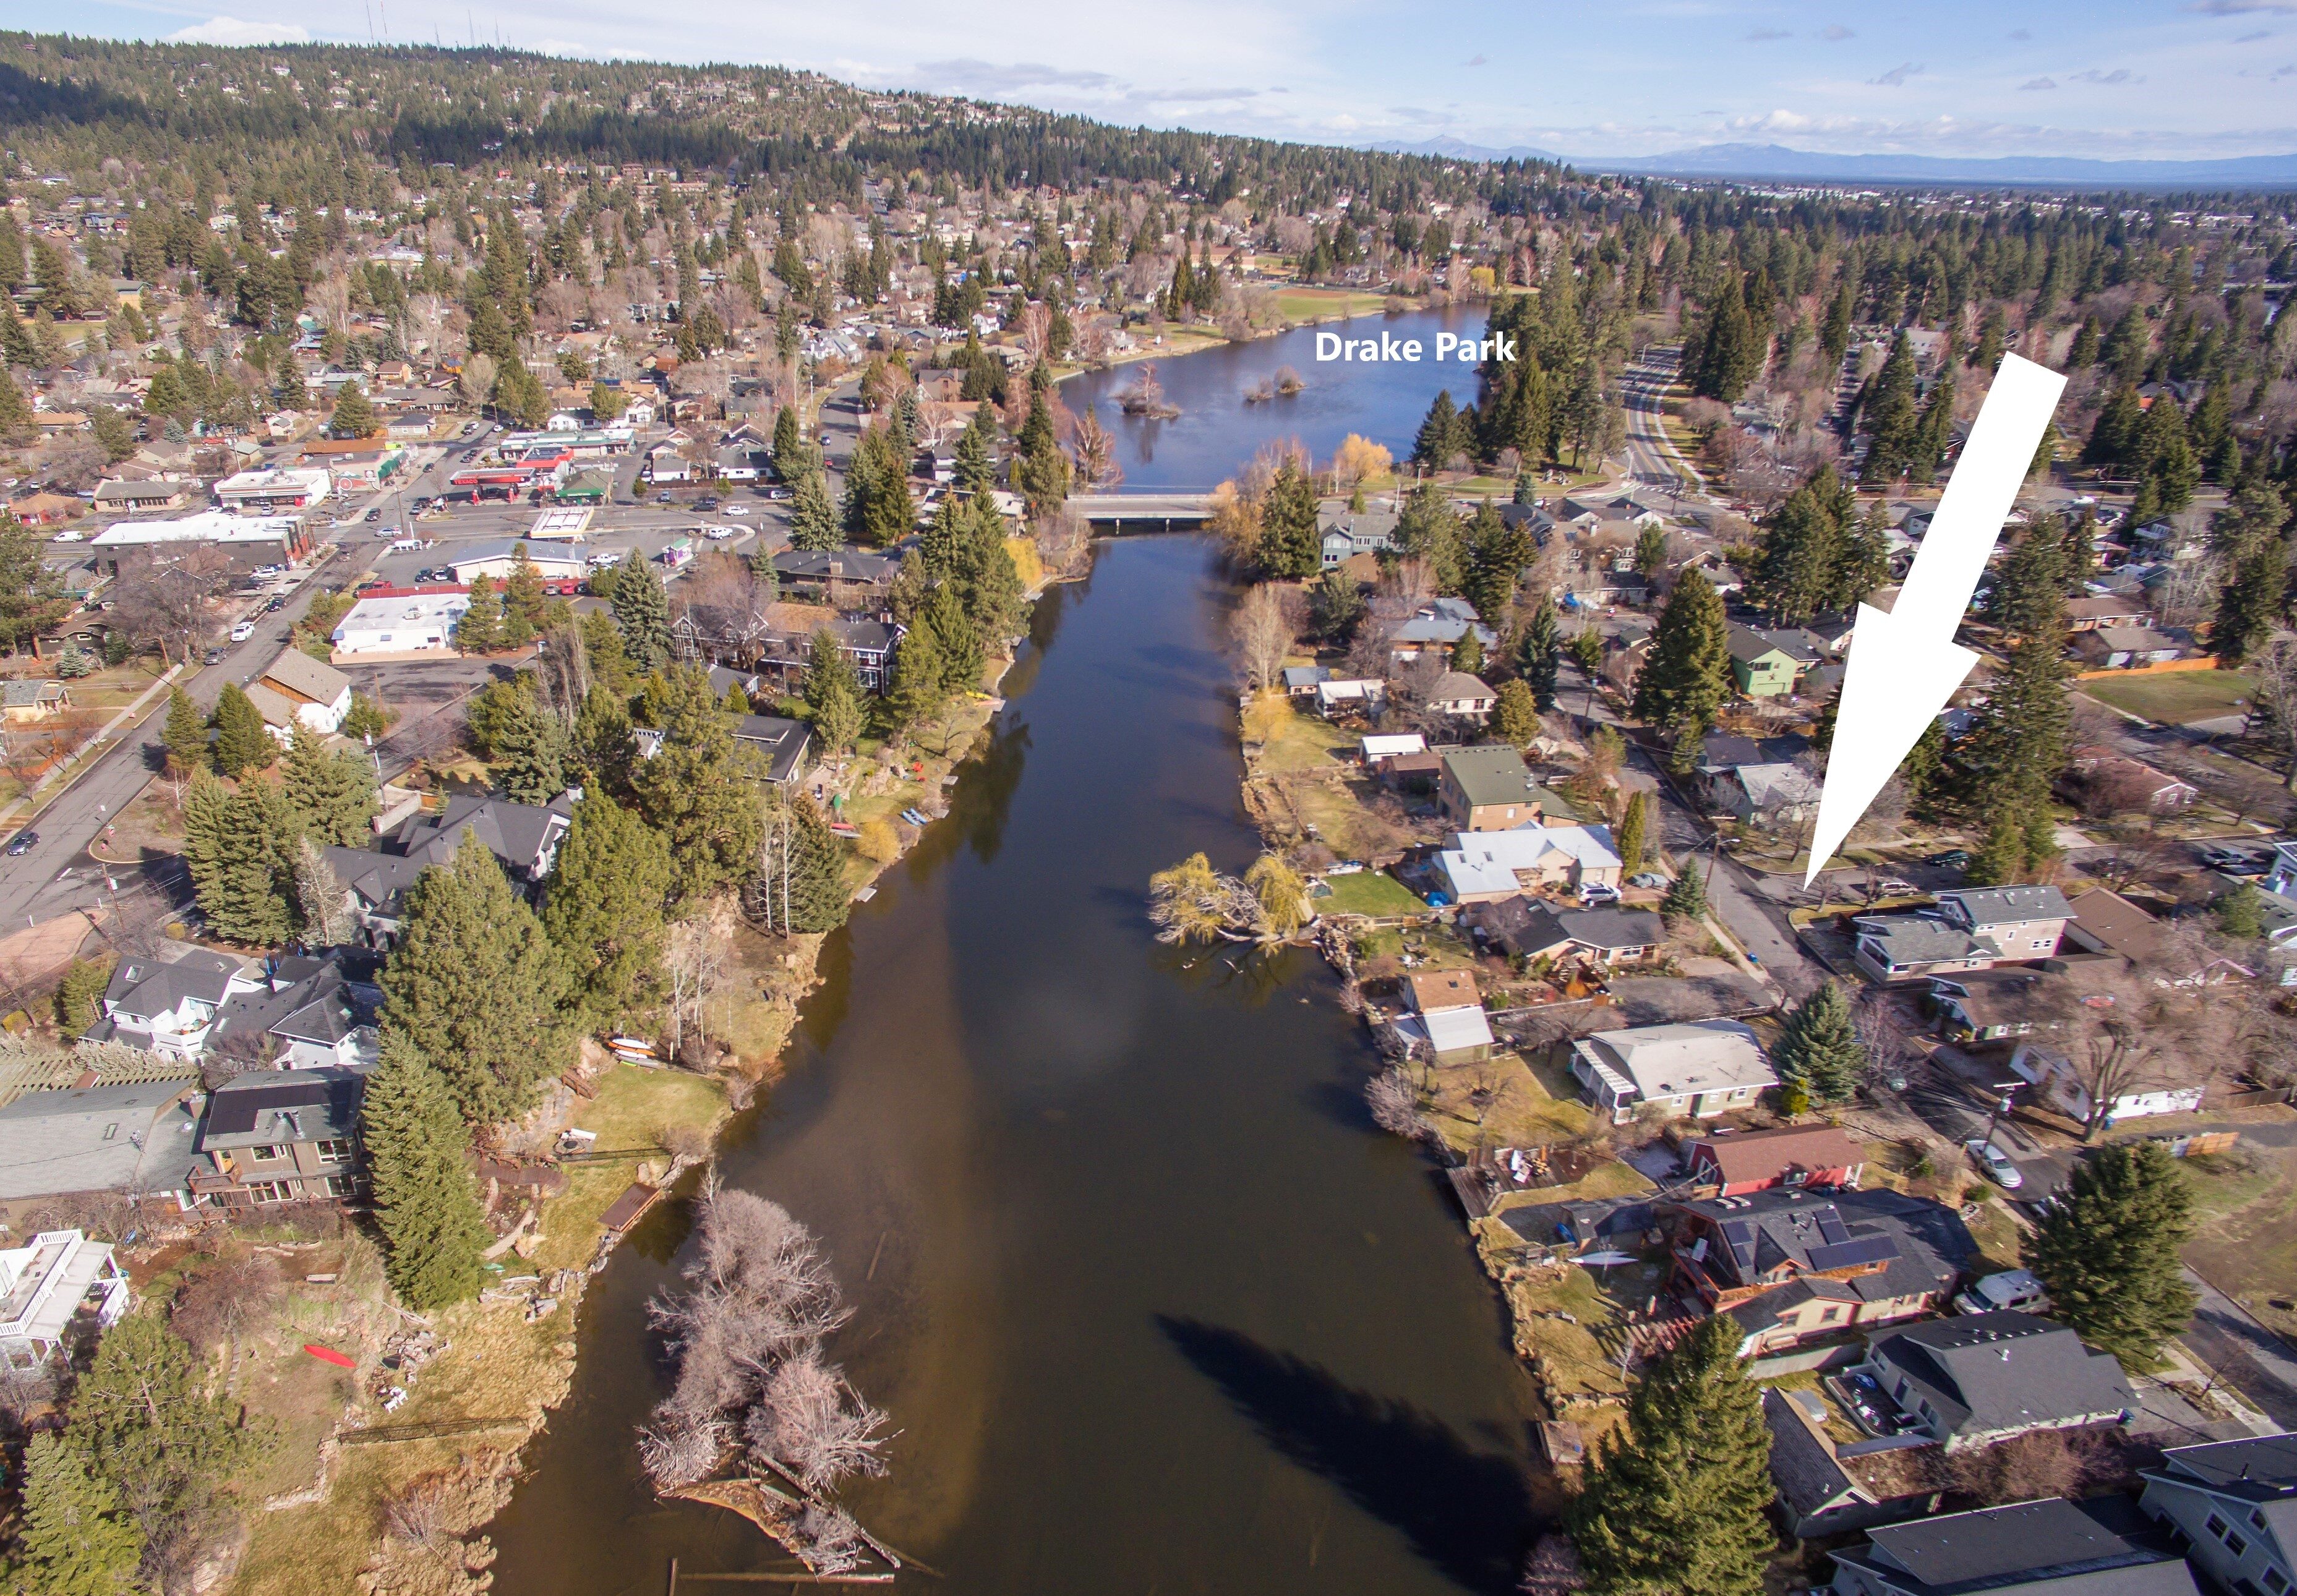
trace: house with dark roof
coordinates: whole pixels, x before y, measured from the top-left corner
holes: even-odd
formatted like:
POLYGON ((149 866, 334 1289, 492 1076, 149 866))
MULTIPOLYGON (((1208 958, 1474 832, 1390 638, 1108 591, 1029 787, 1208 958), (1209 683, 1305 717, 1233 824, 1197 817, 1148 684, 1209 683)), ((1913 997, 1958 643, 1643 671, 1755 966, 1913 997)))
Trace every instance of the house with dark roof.
POLYGON ((345 1068, 243 1073, 210 1095, 195 1148, 203 1164, 190 1178, 194 1197, 227 1209, 287 1202, 338 1199, 355 1196, 360 1185, 357 1124, 365 1081, 364 1072, 345 1068))
POLYGON ((1340 506, 1329 511, 1320 531, 1322 567, 1331 569, 1359 555, 1384 553, 1392 547, 1392 536, 1401 515, 1393 499, 1357 511, 1340 506))
POLYGON ((1689 1180, 1710 1197, 1736 1197, 1782 1187, 1807 1189, 1856 1187, 1864 1162, 1864 1148, 1837 1126, 1823 1125, 1792 1126, 1692 1139, 1683 1150, 1689 1180))
POLYGON ((377 987, 349 979, 338 960, 280 955, 268 962, 260 989, 231 996, 218 1012, 210 1041, 209 1057, 251 1066, 279 1069, 305 1069, 337 1066, 370 1069, 380 1054, 376 1021, 383 994, 377 987))
POLYGON ((2287 1596, 2297 1578, 2297 1436, 2284 1434, 2170 1448, 2159 1468, 2145 1469, 2140 1508, 2174 1536, 2174 1543, 2220 1588, 2251 1596, 2287 1596))
POLYGON ((363 945, 383 950, 394 945, 404 919, 406 893, 427 868, 451 861, 465 831, 494 854, 513 884, 531 893, 548 874, 558 845, 571 824, 571 803, 564 794, 547 807, 472 795, 453 796, 440 814, 414 816, 369 850, 327 846, 322 853, 344 886, 363 945))
POLYGON ((1776 1493, 1774 1502, 1791 1535, 1799 1540, 1838 1534, 1913 1518, 1936 1507, 1942 1495, 1936 1477, 1934 1451, 1926 1446, 1908 1447, 1892 1438, 1883 1442, 1840 1440, 1830 1430, 1827 1401, 1817 1390, 1768 1387, 1762 1394, 1764 1418, 1771 1435, 1770 1473, 1776 1493))
POLYGON ((2066 925, 2062 944, 2079 951, 2115 956, 2134 966, 2158 961, 2169 952, 2169 939, 2154 917, 2128 899, 2103 887, 2092 887, 2069 901, 2072 919, 2066 925))
POLYGON ((1832 1552, 1837 1567, 1831 1590, 1838 1596, 1964 1596, 1979 1592, 2030 1592, 2040 1596, 2197 1596, 2187 1563, 2160 1543, 2124 1497, 2112 1496, 2078 1503, 2056 1497, 1873 1528, 1866 1546, 1832 1552))
POLYGON ((2058 978, 2029 967, 2012 967, 1931 975, 1925 1000, 1940 1034, 1960 1042, 1987 1042, 2018 1038, 2050 1024, 2043 985, 2058 978))
POLYGON ((1784 1184, 1747 1195, 1690 1199, 1667 1205, 1674 1282, 1713 1312, 1731 1314, 1742 1330, 1741 1356, 1776 1352, 1811 1337, 1898 1321, 1934 1311, 1948 1298, 1976 1249, 1955 1212, 1939 1204, 1887 1190, 1811 1193, 1784 1184))
POLYGON ((1912 1325, 1875 1340, 1859 1368, 1948 1452, 1988 1444, 2029 1432, 2125 1423, 2138 1411, 2138 1401, 2120 1365, 2111 1354, 2088 1349, 2072 1329, 2029 1313, 2006 1310, 1912 1325))
POLYGON ((1590 909, 1559 909, 1548 903, 1517 896, 1472 906, 1463 917, 1486 941, 1527 962, 1576 956, 1590 958, 1607 965, 1636 962, 1650 957, 1666 940, 1661 917, 1652 911, 1610 907, 1590 909))
POLYGON ((1989 968, 1996 960, 1996 950, 1961 929, 1926 915, 1857 916, 1854 919, 1854 961, 1873 980, 1885 983, 1927 978, 1934 975, 1989 968))
POLYGON ((247 689, 273 736, 283 743, 289 742, 299 725, 323 736, 334 735, 350 707, 353 691, 351 680, 342 672, 296 648, 289 648, 267 666, 260 679, 247 689))
POLYGON ((204 1055, 215 1017, 232 996, 259 990, 259 980, 240 958, 202 949, 191 949, 171 962, 141 955, 125 958, 113 971, 100 1003, 100 1016, 81 1038, 92 1041, 118 1041, 166 1057, 196 1060, 204 1055))
POLYGON ((1731 670, 1735 686, 1741 695, 1754 699, 1791 695, 1807 662, 1773 636, 1734 624, 1728 629, 1727 644, 1731 670))
POLYGON ((1937 907, 1946 923, 1991 946, 2002 959, 2014 961, 2042 960, 2054 956, 2072 909, 2055 885, 2010 886, 1949 890, 1937 894, 1937 907))
POLYGON ((1463 832, 1505 830, 1544 822, 1551 818, 1575 821, 1579 816, 1567 802, 1537 785, 1519 750, 1504 745, 1486 745, 1455 749, 1444 754, 1439 794, 1446 815, 1463 832))

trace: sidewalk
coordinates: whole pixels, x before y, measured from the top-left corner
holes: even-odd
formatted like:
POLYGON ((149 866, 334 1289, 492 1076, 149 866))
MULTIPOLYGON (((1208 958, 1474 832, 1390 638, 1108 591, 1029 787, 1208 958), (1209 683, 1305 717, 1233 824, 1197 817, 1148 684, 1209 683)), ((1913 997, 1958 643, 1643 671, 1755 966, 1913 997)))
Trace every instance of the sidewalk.
POLYGON ((142 717, 154 698, 163 695, 184 667, 179 663, 172 666, 133 703, 120 711, 91 739, 36 784, 30 791, 0 808, 0 825, 4 825, 29 803, 36 803, 44 792, 61 782, 65 786, 109 749, 110 741, 122 725, 142 717))

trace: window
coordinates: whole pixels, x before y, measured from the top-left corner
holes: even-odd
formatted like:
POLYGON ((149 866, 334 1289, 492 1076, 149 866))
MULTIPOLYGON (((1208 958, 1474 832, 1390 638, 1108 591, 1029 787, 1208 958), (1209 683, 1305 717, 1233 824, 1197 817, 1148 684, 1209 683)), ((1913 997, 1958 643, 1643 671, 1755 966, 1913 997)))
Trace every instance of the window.
POLYGON ((251 1148, 251 1157, 256 1161, 268 1161, 277 1159, 284 1156, 284 1149, 278 1146, 258 1146, 251 1148))
POLYGON ((2237 1559, 2245 1553, 2248 1544, 2244 1537, 2237 1534, 2228 1534, 2224 1539, 2228 1551, 2237 1559))
POLYGON ((2260 1510, 2252 1509, 2248 1516, 2250 1521, 2253 1526, 2261 1532, 2266 1530, 2268 1526, 2260 1510))
POLYGON ((247 1190, 251 1201, 256 1204, 276 1203, 286 1200, 288 1195, 285 1186, 281 1182, 265 1181, 250 1184, 247 1190))
POLYGON ((324 1189, 326 1196, 338 1197, 347 1197, 355 1195, 356 1182, 352 1176, 346 1174, 328 1175, 324 1181, 324 1189))
POLYGON ((2215 1513, 2211 1513, 2205 1523, 2205 1529, 2212 1535, 2221 1540, 2225 1538, 2228 1531, 2228 1527, 2225 1521, 2215 1513))
POLYGON ((2290 1589, 2290 1581, 2276 1569, 2268 1569, 2262 1579, 2267 1589, 2274 1596, 2282 1596, 2290 1589))
POLYGON ((347 1139, 320 1139, 316 1145, 318 1157, 323 1161, 348 1161, 352 1156, 352 1143, 347 1139))

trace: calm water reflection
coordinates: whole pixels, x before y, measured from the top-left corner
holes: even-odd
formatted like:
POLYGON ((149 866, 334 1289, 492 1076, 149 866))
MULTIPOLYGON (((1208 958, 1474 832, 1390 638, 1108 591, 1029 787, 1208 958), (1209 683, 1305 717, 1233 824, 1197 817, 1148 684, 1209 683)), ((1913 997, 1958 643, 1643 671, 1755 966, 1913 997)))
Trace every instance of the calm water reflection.
MULTIPOLYGON (((1372 1058, 1311 958, 1253 963, 1157 946, 1141 913, 1147 874, 1195 849, 1239 867, 1256 845, 1238 807, 1232 698, 1214 643, 1229 596, 1200 541, 1142 538, 1102 546, 1091 580, 1047 596, 993 746, 956 789, 956 808, 834 942, 785 1082, 725 1148, 727 1178, 783 1202, 823 1234, 859 1313, 833 1350, 900 1428, 891 1476, 848 1499, 873 1531, 943 1573, 902 1582, 969 1596, 1073 1596, 1088 1592, 1505 1592, 1527 1532, 1528 1381, 1508 1351, 1500 1310, 1425 1165, 1368 1123, 1359 1090, 1372 1058)), ((585 1304, 576 1391, 530 1454, 532 1473, 497 1526, 498 1591, 586 1596, 660 1591, 670 1554, 687 1571, 785 1566, 749 1526, 712 1509, 657 1505, 639 1480, 630 1435, 662 1386, 641 1310, 686 1238, 683 1213, 668 1210, 616 1257, 585 1304)))

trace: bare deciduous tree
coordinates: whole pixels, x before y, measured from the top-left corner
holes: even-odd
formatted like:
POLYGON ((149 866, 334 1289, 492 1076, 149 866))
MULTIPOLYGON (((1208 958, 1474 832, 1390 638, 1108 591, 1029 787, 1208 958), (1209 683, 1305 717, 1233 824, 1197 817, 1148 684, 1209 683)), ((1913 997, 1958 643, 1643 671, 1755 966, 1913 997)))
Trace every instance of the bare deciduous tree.
POLYGON ((1231 634, 1240 678, 1248 686, 1269 687, 1276 686, 1285 660, 1294 648, 1298 633, 1297 595, 1273 583, 1263 583, 1249 589, 1231 620, 1231 634))

